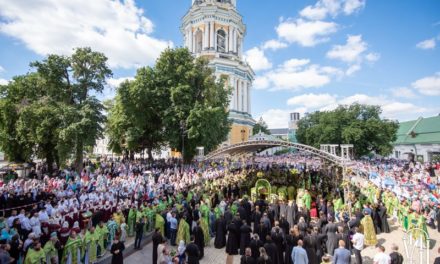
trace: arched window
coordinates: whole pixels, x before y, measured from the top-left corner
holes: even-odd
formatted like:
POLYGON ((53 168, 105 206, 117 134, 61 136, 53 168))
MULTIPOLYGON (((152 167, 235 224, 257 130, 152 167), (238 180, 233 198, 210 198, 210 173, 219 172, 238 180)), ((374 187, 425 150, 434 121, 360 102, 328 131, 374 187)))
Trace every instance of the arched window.
POLYGON ((217 51, 222 52, 226 52, 226 34, 224 30, 222 29, 221 29, 217 31, 217 51))
POLYGON ((197 31, 195 35, 195 53, 200 53, 202 51, 203 47, 203 35, 201 30, 197 30, 197 31))

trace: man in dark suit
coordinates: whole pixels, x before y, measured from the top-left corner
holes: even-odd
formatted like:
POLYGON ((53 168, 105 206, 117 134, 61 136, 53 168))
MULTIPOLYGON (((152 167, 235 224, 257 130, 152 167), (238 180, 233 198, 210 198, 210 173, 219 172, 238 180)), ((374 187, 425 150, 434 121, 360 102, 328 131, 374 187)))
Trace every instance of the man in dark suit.
POLYGON ((199 248, 195 243, 195 239, 194 235, 191 235, 190 240, 191 238, 191 242, 186 246, 185 252, 188 258, 188 264, 199 264, 200 252, 199 248))

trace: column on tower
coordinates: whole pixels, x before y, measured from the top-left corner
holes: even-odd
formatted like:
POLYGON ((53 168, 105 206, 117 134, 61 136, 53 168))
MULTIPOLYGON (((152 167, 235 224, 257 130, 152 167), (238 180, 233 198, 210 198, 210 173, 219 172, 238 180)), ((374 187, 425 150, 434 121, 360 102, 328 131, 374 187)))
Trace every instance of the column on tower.
POLYGON ((208 49, 209 47, 209 22, 205 22, 204 32, 203 49, 204 50, 208 49))
POLYGON ((192 27, 190 27, 189 30, 189 43, 188 48, 190 52, 191 52, 195 51, 193 49, 193 34, 192 27))
POLYGON ((247 112, 248 101, 247 100, 248 93, 247 88, 247 82, 245 81, 242 83, 243 87, 243 112, 247 112))
POLYGON ((247 113, 249 113, 250 115, 251 111, 251 84, 249 81, 247 84, 247 98, 248 102, 247 107, 247 113))
POLYGON ((210 49, 214 49, 214 21, 211 21, 210 24, 210 46, 209 44, 210 49))
MULTIPOLYGON (((193 53, 197 53, 196 52, 197 48, 196 50, 197 43, 196 36, 196 32, 193 32, 192 35, 193 35, 192 46, 193 53)), ((194 29, 191 30, 194 31, 194 29)))
POLYGON ((238 105, 237 109, 238 111, 242 111, 242 107, 243 103, 242 98, 242 91, 243 93, 242 88, 241 82, 238 78, 237 80, 237 95, 238 105))
POLYGON ((233 27, 231 26, 229 26, 228 41, 228 45, 229 43, 228 47, 227 52, 229 52, 233 51, 233 27))
POLYGON ((215 22, 214 24, 214 50, 217 51, 217 31, 215 27, 215 22))
POLYGON ((233 45, 232 50, 235 54, 237 52, 236 47, 237 44, 236 39, 237 35, 237 31, 234 27, 233 34, 233 45))

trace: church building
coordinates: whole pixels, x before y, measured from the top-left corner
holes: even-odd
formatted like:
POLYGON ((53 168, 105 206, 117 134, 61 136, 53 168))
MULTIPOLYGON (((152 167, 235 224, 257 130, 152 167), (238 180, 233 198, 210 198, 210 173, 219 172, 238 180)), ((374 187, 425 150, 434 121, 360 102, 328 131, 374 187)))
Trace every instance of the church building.
POLYGON ((230 99, 229 112, 229 118, 232 124, 231 131, 225 144, 232 144, 247 141, 252 134, 252 129, 255 124, 255 122, 251 115, 251 89, 255 74, 251 68, 243 59, 243 43, 246 32, 246 27, 242 20, 242 16, 238 13, 236 5, 236 0, 192 0, 192 6, 182 19, 181 31, 184 38, 184 44, 195 57, 203 56, 209 60, 209 64, 214 70, 216 77, 227 76, 227 85, 231 88, 232 92, 230 99))

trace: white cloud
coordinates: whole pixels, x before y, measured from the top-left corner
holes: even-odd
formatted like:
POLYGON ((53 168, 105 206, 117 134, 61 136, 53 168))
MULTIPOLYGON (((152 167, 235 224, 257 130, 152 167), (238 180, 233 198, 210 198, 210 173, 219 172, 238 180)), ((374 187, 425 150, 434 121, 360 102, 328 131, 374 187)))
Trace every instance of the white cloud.
POLYGON ((365 7, 365 0, 346 0, 344 4, 343 9, 344 14, 349 15, 358 11, 365 7))
POLYGON ((121 77, 119 78, 111 78, 107 79, 107 83, 109 87, 113 89, 117 89, 121 83, 127 80, 132 81, 130 80, 134 80, 134 77, 121 77))
POLYGON ((265 121, 269 128, 287 128, 288 126, 289 114, 293 112, 299 112, 301 116, 303 116, 307 109, 303 107, 302 107, 290 110, 280 109, 270 109, 259 115, 259 117, 257 120, 261 117, 262 117, 264 121, 265 121))
POLYGON ((256 89, 265 89, 269 87, 270 83, 269 79, 267 77, 263 76, 257 76, 254 81, 253 83, 253 87, 256 89))
POLYGON ((312 112, 317 110, 322 111, 329 111, 338 107, 338 105, 350 105, 354 103, 357 103, 369 105, 380 105, 383 111, 382 116, 386 118, 390 118, 395 119, 401 117, 413 116, 417 114, 429 112, 430 110, 426 108, 417 106, 411 103, 400 102, 383 95, 371 96, 364 94, 355 94, 344 97, 332 95, 326 93, 322 94, 304 94, 291 98, 286 102, 290 105, 295 105, 305 107, 307 112, 312 112))
POLYGON ((314 108, 319 108, 330 104, 334 104, 336 101, 336 96, 328 94, 329 93, 323 94, 318 94, 308 93, 310 94, 305 94, 293 97, 289 99, 288 98, 287 104, 290 105, 294 105, 307 107, 314 108))
POLYGON ((283 21, 277 26, 276 30, 279 37, 290 43, 297 43, 302 46, 309 47, 315 46, 316 44, 328 41, 329 40, 328 36, 333 33, 337 32, 338 25, 332 22, 318 21, 308 21, 301 19, 295 20, 289 20, 283 21))
POLYGON ((0 65, 0 73, 3 72, 4 72, 4 68, 0 65))
POLYGON ((416 44, 416 47, 420 49, 434 49, 436 47, 436 43, 435 38, 430 38, 432 39, 428 39, 420 42, 416 44))
POLYGON ((313 65, 306 68, 297 70, 284 68, 271 72, 266 75, 271 82, 273 86, 273 90, 299 90, 305 88, 310 88, 319 87, 323 86, 327 84, 331 81, 330 77, 326 74, 321 72, 319 66, 313 65))
POLYGON ((266 50, 267 49, 276 50, 280 49, 285 48, 288 46, 287 43, 282 42, 277 40, 272 40, 274 39, 266 41, 262 46, 262 49, 266 50))
POLYGON ((272 90, 300 90, 306 88, 314 88, 323 86, 329 83, 333 77, 339 77, 343 75, 343 72, 337 68, 325 66, 324 67, 316 64, 310 64, 310 59, 298 59, 294 58, 286 61, 277 66, 278 67, 257 77, 254 83, 255 89, 265 89, 269 88, 272 90))
POLYGON ((7 85, 8 84, 8 80, 0 78, 0 85, 7 85))
POLYGON ((360 64, 354 64, 350 66, 349 67, 346 71, 345 73, 348 77, 349 76, 356 72, 360 70, 361 68, 360 64))
POLYGON ((365 5, 365 0, 319 0, 315 5, 311 6, 307 6, 300 11, 300 16, 308 19, 315 20, 320 20, 324 19, 328 16, 335 17, 342 13, 346 15, 350 15, 362 9, 365 5))
POLYGON ((416 94, 410 89, 406 87, 396 87, 391 89, 391 93, 394 97, 407 98, 411 99, 416 97, 416 94))
POLYGON ((108 57, 110 67, 132 68, 152 63, 166 47, 174 45, 170 42, 158 39, 151 36, 154 26, 151 20, 144 16, 144 11, 135 4, 134 0, 117 0, 113 1, 103 0, 83 0, 71 1, 51 0, 29 1, 16 1, 0 0, 0 17, 3 18, 0 23, 0 32, 19 39, 31 50, 43 56, 50 53, 71 54, 73 48, 88 46, 97 51, 104 52, 108 57))
POLYGON ((264 51, 257 47, 255 47, 245 52, 244 56, 245 60, 249 63, 253 70, 257 71, 262 70, 266 70, 272 68, 272 64, 265 55, 264 51))
POLYGON ((422 94, 430 96, 436 96, 440 95, 440 72, 432 76, 425 77, 416 81, 412 83, 412 86, 416 89, 422 94))
POLYGON ((365 58, 366 60, 373 63, 374 62, 378 61, 380 59, 380 55, 379 53, 371 52, 369 53, 365 56, 365 58))
POLYGON ((286 61, 282 64, 282 67, 286 69, 297 69, 299 67, 306 65, 310 63, 310 60, 308 59, 299 59, 293 58, 295 59, 290 59, 286 61))
POLYGON ((375 52, 370 52, 367 54, 365 54, 368 49, 368 44, 362 40, 362 35, 348 35, 347 38, 346 44, 342 45, 334 45, 326 54, 327 57, 331 59, 339 60, 348 64, 348 67, 345 73, 348 77, 349 76, 360 70, 362 67, 362 62, 366 61, 372 64, 380 59, 380 54, 375 52))
POLYGON ((337 59, 346 62, 352 63, 360 60, 360 57, 363 52, 367 50, 367 43, 363 41, 361 35, 349 35, 347 38, 347 43, 344 45, 334 45, 331 50, 327 52, 326 57, 333 59, 337 59))

